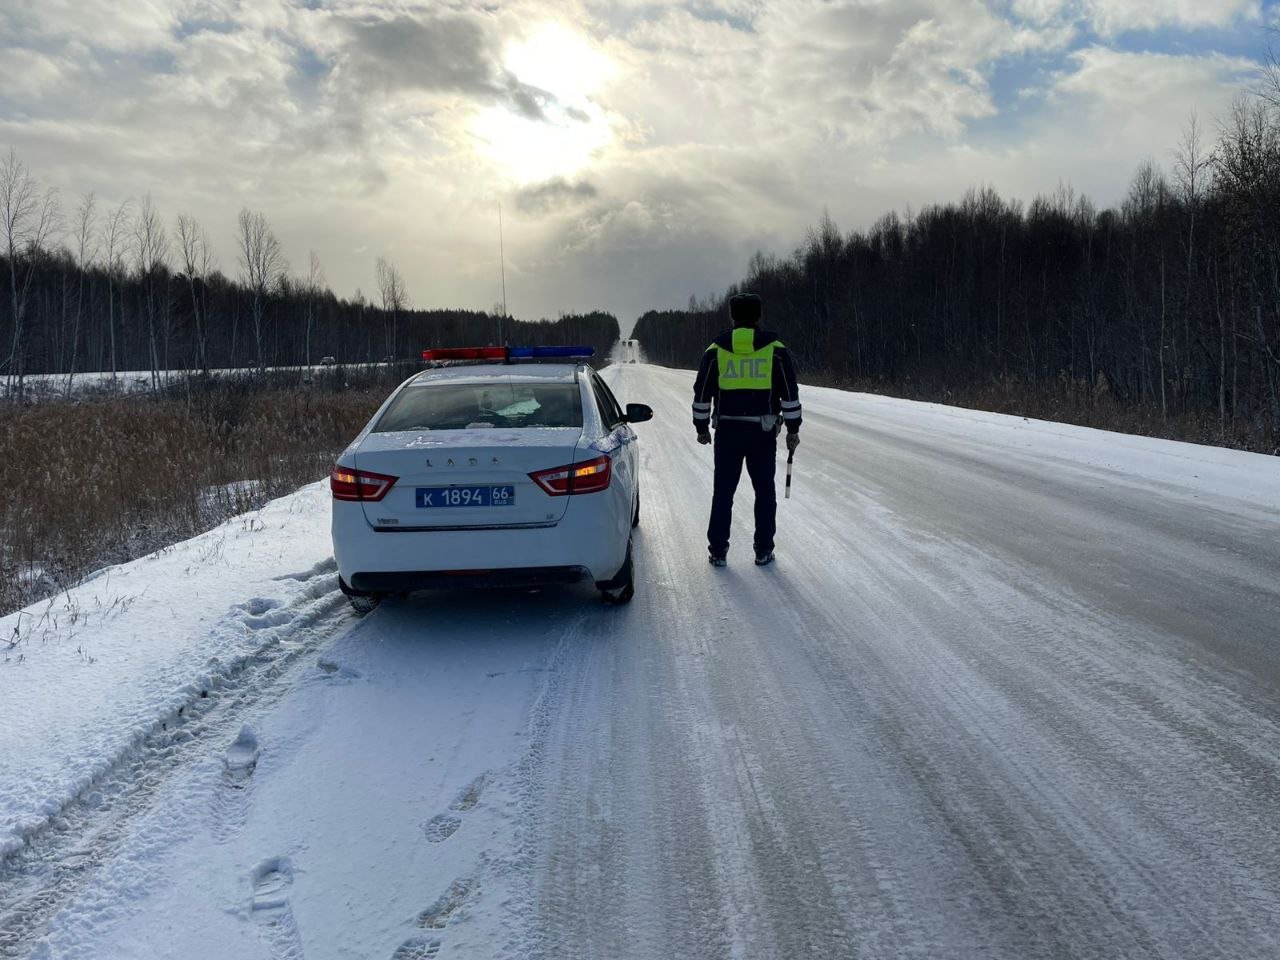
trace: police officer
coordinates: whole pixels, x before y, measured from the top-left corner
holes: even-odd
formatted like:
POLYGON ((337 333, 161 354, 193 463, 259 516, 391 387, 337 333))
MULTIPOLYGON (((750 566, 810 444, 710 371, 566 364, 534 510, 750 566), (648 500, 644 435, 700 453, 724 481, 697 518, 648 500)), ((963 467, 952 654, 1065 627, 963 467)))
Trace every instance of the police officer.
POLYGON ((788 351, 773 333, 761 330, 762 300, 757 294, 741 294, 730 297, 729 306, 733 329, 718 336, 704 353, 694 386, 693 419, 699 444, 712 444, 711 426, 715 425, 714 454, 714 493, 708 530, 709 560, 715 566, 725 566, 729 543, 733 500, 744 462, 755 492, 755 563, 762 566, 773 562, 776 521, 775 477, 777 436, 785 423, 787 449, 792 452, 798 446, 801 410, 794 368, 788 351))

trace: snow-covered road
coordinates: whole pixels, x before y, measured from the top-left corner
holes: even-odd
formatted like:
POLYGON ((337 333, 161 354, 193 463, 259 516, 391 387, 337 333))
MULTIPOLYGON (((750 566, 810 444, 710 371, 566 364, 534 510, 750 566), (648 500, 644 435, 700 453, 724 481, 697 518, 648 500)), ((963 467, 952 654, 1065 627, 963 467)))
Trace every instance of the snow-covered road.
MULTIPOLYGON (((79 958, 788 958, 1270 958, 1280 954, 1280 460, 834 391, 808 390, 793 500, 780 503, 779 563, 755 569, 741 509, 727 569, 706 566, 703 533, 710 493, 710 452, 692 441, 688 373, 630 364, 607 372, 623 400, 652 403, 657 418, 641 428, 643 501, 636 600, 625 608, 603 608, 590 590, 434 595, 386 605, 358 623, 335 603, 322 489, 310 488, 242 523, 114 573, 111 589, 134 600, 83 623, 66 645, 48 621, 0 662, 0 851, 0 957, 79 958)), ((75 609, 89 611, 102 578, 79 589, 75 609)))

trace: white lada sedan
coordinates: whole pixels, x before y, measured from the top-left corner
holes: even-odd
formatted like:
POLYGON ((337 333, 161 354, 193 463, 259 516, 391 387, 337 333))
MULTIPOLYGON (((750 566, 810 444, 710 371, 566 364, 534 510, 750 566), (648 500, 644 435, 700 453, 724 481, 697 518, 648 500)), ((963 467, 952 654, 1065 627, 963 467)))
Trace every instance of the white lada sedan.
POLYGON ((585 361, 591 348, 466 348, 423 352, 427 361, 475 361, 424 370, 399 385, 341 457, 331 473, 333 544, 342 588, 358 611, 367 613, 383 596, 436 587, 473 586, 522 586, 593 581, 609 602, 626 602, 634 595, 631 534, 639 518, 638 442, 630 424, 652 419, 652 409, 639 403, 621 408, 606 384, 585 361))

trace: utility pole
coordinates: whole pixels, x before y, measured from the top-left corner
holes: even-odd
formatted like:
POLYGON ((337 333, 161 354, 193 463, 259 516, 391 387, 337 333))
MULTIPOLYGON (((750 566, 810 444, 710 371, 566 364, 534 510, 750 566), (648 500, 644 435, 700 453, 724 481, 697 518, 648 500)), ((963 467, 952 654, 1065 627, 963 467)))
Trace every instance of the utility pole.
POLYGON ((498 205, 499 231, 500 235, 500 263, 502 298, 502 314, 498 320, 498 345, 504 344, 503 333, 504 320, 507 314, 507 304, 505 284, 505 256, 501 202, 499 200, 498 205))

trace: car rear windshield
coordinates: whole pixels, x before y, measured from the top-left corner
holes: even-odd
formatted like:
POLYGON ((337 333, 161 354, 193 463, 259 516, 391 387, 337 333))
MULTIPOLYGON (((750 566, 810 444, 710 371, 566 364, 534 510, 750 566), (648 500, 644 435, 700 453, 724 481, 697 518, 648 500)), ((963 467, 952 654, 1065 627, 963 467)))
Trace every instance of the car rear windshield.
POLYGON ((482 428, 581 427, 583 422, 579 388, 577 382, 529 383, 498 381, 489 383, 439 383, 409 386, 400 393, 383 414, 374 428, 374 432, 482 428))

